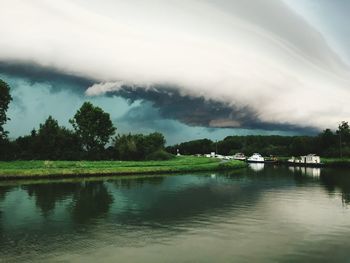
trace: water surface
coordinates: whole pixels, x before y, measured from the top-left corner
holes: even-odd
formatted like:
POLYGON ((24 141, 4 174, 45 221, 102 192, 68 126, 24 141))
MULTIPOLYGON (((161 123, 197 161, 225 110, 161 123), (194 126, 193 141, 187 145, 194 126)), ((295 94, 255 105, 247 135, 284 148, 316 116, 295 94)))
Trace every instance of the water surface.
POLYGON ((201 173, 166 176, 128 177, 119 177, 78 179, 0 182, 0 262, 163 262, 343 262, 350 262, 350 170, 304 168, 300 169, 292 168, 255 165, 249 168, 229 173, 201 173))

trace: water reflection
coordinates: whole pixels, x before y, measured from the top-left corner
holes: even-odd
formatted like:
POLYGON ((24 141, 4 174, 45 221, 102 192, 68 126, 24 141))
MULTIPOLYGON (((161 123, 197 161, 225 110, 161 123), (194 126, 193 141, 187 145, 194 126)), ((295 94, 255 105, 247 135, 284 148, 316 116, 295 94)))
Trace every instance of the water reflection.
POLYGON ((94 218, 98 218, 106 216, 108 212, 113 201, 113 197, 108 191, 104 182, 86 182, 74 192, 72 200, 71 211, 72 217, 74 222, 80 224, 85 223, 89 221, 94 218))
POLYGON ((263 163, 249 163, 249 167, 254 171, 258 172, 263 170, 265 166, 265 164, 263 163))
POLYGON ((321 173, 321 168, 309 167, 304 167, 292 166, 288 168, 288 169, 294 173, 299 174, 305 176, 313 177, 318 178, 320 177, 321 173))
POLYGON ((48 216, 50 212, 54 210, 57 202, 65 199, 72 196, 76 192, 83 187, 83 184, 61 183, 50 183, 46 184, 31 184, 22 186, 22 189, 26 191, 30 197, 34 198, 36 206, 39 208, 44 216, 48 216))
POLYGON ((319 180, 321 185, 326 189, 330 196, 334 196, 336 193, 340 192, 342 201, 344 205, 350 205, 350 171, 347 169, 334 169, 324 168, 302 167, 288 167, 289 171, 291 171, 294 175, 301 176, 300 178, 296 177, 295 179, 301 182, 303 177, 307 177, 319 180))
POLYGON ((337 169, 336 175, 334 174, 334 170, 330 169, 325 169, 322 171, 322 175, 320 178, 322 184, 333 197, 340 190, 343 204, 348 205, 350 204, 350 171, 347 169, 337 169))
POLYGON ((119 261, 162 262, 166 256, 173 255, 177 262, 190 261, 226 262, 235 257, 239 261, 251 262, 267 258, 266 262, 276 261, 281 262, 293 260, 310 262, 318 255, 330 260, 324 252, 312 247, 318 253, 311 253, 308 249, 318 236, 319 247, 335 244, 345 253, 350 248, 344 240, 350 233, 350 213, 339 204, 350 204, 350 171, 312 168, 295 168, 264 166, 254 164, 252 169, 247 169, 225 173, 206 173, 182 175, 129 178, 114 178, 83 180, 30 182, 0 186, 0 251, 5 261, 44 261, 49 252, 53 256, 61 255, 56 261, 119 261), (284 258, 292 249, 296 253, 284 258), (159 252, 153 254, 152 248, 159 252), (185 258, 192 254, 191 260, 185 258), (341 196, 341 200, 333 197, 341 196), (86 256, 89 251, 93 255, 86 256), (71 257, 79 254, 79 258, 71 257), (107 260, 106 255, 112 256, 107 260), (156 258, 163 254, 163 258, 156 258), (238 245, 245 243, 244 247, 238 245))

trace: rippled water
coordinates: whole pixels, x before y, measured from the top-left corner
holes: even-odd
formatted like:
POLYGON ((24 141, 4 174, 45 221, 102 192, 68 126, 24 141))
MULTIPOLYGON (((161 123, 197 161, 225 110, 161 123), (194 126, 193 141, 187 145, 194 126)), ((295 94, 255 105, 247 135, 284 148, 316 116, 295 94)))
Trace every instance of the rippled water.
POLYGON ((313 169, 257 166, 230 173, 207 173, 131 178, 74 179, 51 181, 32 181, 0 182, 0 261, 5 262, 186 262, 350 262, 350 170, 313 169))

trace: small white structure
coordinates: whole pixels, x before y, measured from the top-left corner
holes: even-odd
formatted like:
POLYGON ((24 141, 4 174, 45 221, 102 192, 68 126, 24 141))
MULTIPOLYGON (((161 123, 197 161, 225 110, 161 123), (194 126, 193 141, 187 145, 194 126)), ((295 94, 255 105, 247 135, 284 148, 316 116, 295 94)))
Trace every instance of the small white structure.
POLYGON ((246 160, 246 156, 242 153, 236 153, 233 157, 234 160, 238 160, 245 161, 246 160))
POLYGON ((310 154, 306 156, 301 156, 301 161, 302 163, 311 164, 318 164, 322 161, 320 161, 320 157, 315 155, 316 154, 310 154))
POLYGON ((225 156, 218 154, 217 154, 213 157, 220 159, 225 159, 225 156))
POLYGON ((314 154, 309 154, 305 156, 300 156, 300 158, 298 159, 294 157, 293 157, 287 161, 290 163, 301 164, 319 164, 321 163, 320 156, 318 156, 314 154))
POLYGON ((258 153, 255 153, 247 159, 247 162, 256 163, 262 163, 266 160, 258 153))

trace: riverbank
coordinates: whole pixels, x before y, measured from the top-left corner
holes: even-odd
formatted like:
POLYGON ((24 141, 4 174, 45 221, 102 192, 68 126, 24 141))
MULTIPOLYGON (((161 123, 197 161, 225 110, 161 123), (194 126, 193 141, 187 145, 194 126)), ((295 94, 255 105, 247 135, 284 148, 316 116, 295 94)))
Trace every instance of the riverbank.
POLYGON ((246 164, 239 161, 233 161, 223 162, 217 159, 185 156, 181 156, 167 161, 24 161, 0 162, 0 179, 40 178, 65 177, 78 177, 102 175, 121 175, 171 173, 183 172, 206 171, 217 171, 244 168, 246 164))
POLYGON ((321 158, 321 163, 322 163, 327 167, 335 167, 333 168, 340 167, 345 167, 350 168, 350 158, 321 158))

